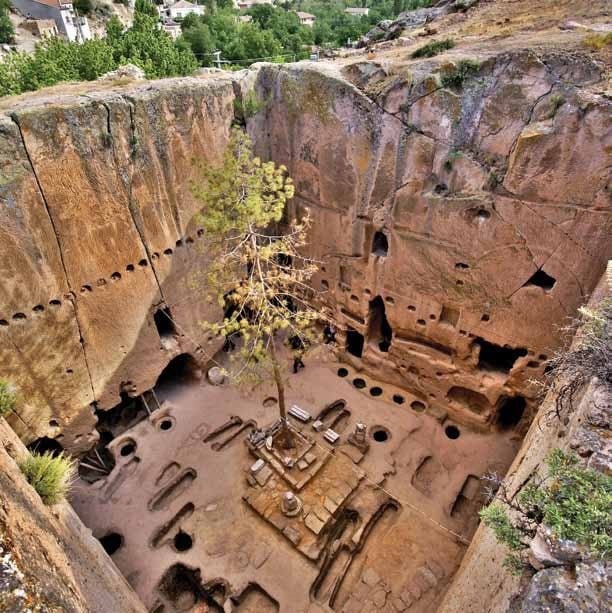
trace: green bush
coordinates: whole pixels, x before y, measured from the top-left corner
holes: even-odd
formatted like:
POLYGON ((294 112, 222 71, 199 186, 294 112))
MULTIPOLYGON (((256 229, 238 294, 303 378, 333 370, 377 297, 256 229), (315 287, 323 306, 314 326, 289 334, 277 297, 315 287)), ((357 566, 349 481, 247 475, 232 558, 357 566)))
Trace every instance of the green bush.
POLYGON ((19 462, 19 467, 29 484, 34 488, 41 498, 44 504, 49 505, 57 503, 64 499, 69 489, 75 470, 74 461, 62 454, 55 456, 49 451, 42 454, 33 452, 19 462))
POLYGON ((474 74, 480 69, 480 63, 476 61, 467 59, 469 60, 460 60, 452 71, 442 76, 441 81, 443 87, 453 87, 458 89, 462 86, 465 79, 474 74))
POLYGON ((503 489, 501 497, 503 502, 496 502, 481 510, 480 516, 486 526, 492 529, 498 541, 508 547, 512 553, 506 558, 506 565, 516 571, 522 564, 522 558, 518 553, 527 546, 536 533, 539 524, 549 527, 558 539, 574 541, 599 557, 609 557, 612 553, 612 523, 609 518, 612 505, 612 477, 581 466, 575 454, 568 454, 555 448, 546 459, 548 472, 545 478, 535 477, 512 501, 507 498, 503 489), (507 513, 506 507, 511 507, 514 513, 511 519, 507 513))
POLYGON ((0 417, 6 416, 8 414, 13 411, 17 399, 17 395, 15 386, 5 379, 0 378, 0 417))
POLYGON ((412 58, 432 57, 444 51, 452 48, 455 46, 455 42, 451 39, 444 39, 442 40, 430 42, 414 51, 411 55, 412 58))

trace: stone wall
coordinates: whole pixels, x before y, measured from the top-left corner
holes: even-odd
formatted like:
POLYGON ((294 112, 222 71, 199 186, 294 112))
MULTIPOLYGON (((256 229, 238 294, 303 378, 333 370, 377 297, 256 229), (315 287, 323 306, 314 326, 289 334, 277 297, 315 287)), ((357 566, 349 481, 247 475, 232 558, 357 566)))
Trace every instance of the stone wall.
POLYGON ((47 507, 43 504, 39 496, 25 480, 15 461, 28 452, 4 420, 0 417, 0 609, 9 613, 25 611, 60 611, 68 613, 120 611, 124 613, 144 613, 145 609, 136 595, 99 544, 66 502, 47 507))

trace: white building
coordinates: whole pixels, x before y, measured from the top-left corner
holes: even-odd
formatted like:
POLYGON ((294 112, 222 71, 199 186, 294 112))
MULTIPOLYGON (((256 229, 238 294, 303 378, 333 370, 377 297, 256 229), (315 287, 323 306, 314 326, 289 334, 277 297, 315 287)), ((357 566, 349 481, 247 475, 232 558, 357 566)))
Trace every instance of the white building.
POLYGON ((234 8, 243 10, 251 8, 253 5, 260 4, 273 4, 274 0, 234 0, 234 8))
POLYGON ((316 17, 313 15, 305 12, 295 11, 300 21, 300 24, 305 26, 312 27, 314 24, 316 17))
POLYGON ((348 14, 353 16, 358 17, 368 16, 369 12, 369 8, 355 8, 347 7, 344 12, 348 14))
POLYGON ((205 12, 205 6, 194 4, 186 0, 179 0, 179 1, 169 6, 167 12, 170 19, 174 20, 183 18, 190 14, 203 15, 205 12))
POLYGON ((58 32, 63 35, 70 41, 82 42, 92 38, 87 18, 77 15, 73 7, 72 2, 65 0, 11 0, 11 3, 24 17, 34 19, 51 19, 55 22, 58 32))

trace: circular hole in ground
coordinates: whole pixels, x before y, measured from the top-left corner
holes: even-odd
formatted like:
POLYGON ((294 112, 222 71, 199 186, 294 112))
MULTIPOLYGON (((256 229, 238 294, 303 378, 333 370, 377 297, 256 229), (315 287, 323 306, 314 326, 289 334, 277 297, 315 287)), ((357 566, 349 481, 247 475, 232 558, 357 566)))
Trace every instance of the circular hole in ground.
POLYGON ((405 402, 405 398, 402 395, 398 394, 394 394, 392 398, 393 402, 399 405, 403 404, 405 402))
POLYGON ((448 438, 454 440, 460 437, 460 432, 457 427, 453 425, 450 425, 445 428, 445 433, 448 438))
POLYGON ((383 391, 382 388, 378 387, 379 386, 375 386, 371 388, 370 389, 370 395, 377 397, 381 395, 382 395, 383 391))
POLYGON ((158 426, 160 430, 164 431, 168 431, 172 429, 174 424, 172 419, 166 418, 160 421, 158 426))
POLYGON ((270 407, 277 404, 277 398, 273 397, 268 397, 263 400, 263 406, 266 407, 270 407))
POLYGON ((364 379, 360 378, 354 378, 352 384, 358 389, 362 389, 366 387, 366 382, 364 379))
POLYGON ((177 551, 182 552, 187 551, 192 548, 193 542, 192 537, 188 534, 182 530, 178 530, 180 531, 175 535, 174 540, 174 546, 177 551))
POLYGON ((126 457, 134 453, 136 449, 136 444, 132 441, 128 441, 122 445, 120 449, 120 453, 122 457, 126 457))
POLYGON ((340 377, 344 377, 348 376, 349 372, 349 371, 345 368, 342 367, 337 370, 337 375, 340 377))
POLYGON ((421 412, 425 411, 426 407, 425 403, 424 403, 420 401, 416 400, 411 402, 410 407, 417 412, 421 412))
POLYGON ((123 538, 121 534, 115 532, 111 532, 104 536, 99 539, 100 542, 108 555, 112 555, 123 546, 123 538))
POLYGON ((53 428, 59 427, 59 423, 55 419, 51 419, 49 422, 49 426, 53 428))
POLYGON ((374 426, 371 430, 371 436, 374 441, 379 442, 386 442, 390 438, 390 434, 388 430, 381 426, 374 426))

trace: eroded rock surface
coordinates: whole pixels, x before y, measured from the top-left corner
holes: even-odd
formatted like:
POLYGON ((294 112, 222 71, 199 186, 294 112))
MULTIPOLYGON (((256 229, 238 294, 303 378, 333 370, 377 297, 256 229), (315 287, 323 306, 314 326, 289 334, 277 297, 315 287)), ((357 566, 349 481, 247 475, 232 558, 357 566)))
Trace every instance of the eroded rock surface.
POLYGON ((308 211, 313 215, 312 254, 321 259, 320 299, 333 310, 341 327, 339 339, 359 364, 386 380, 414 391, 432 411, 478 428, 526 427, 535 409, 535 391, 529 381, 541 375, 544 361, 559 343, 558 325, 584 302, 610 254, 606 154, 610 101, 597 92, 602 69, 582 55, 488 50, 467 68, 458 54, 416 62, 354 62, 342 68, 328 64, 260 65, 244 73, 94 89, 89 94, 45 97, 44 92, 14 106, 2 118, 3 183, 3 297, 0 309, 2 372, 22 389, 22 402, 12 424, 28 440, 60 436, 65 447, 84 450, 94 442, 92 404, 103 411, 152 387, 164 367, 177 355, 189 352, 203 364, 218 348, 218 341, 203 334, 197 322, 217 315, 192 288, 206 262, 205 238, 192 220, 199 207, 189 189, 200 161, 215 162, 224 151, 239 96, 257 95, 256 112, 246 122, 261 154, 287 166, 298 187, 292 210, 308 211))

